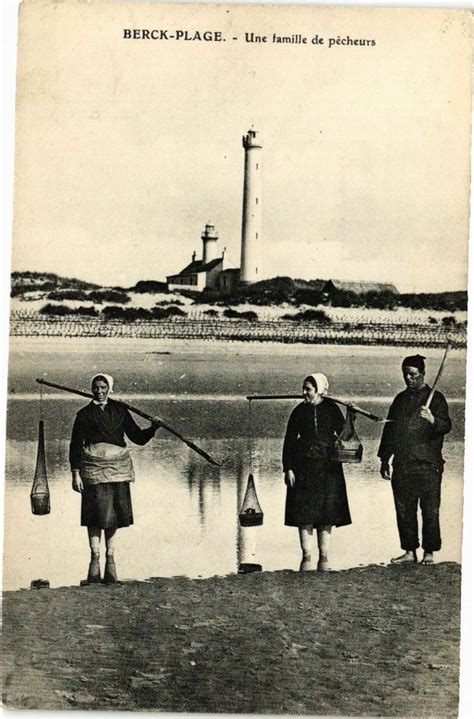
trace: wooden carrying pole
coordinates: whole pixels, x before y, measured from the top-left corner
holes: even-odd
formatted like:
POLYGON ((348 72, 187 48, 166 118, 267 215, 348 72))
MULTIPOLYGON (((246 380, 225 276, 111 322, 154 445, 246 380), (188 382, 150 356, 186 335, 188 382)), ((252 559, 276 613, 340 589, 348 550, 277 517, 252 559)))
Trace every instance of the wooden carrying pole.
MULTIPOLYGON (((349 408, 353 411, 362 415, 376 422, 386 422, 391 421, 378 416, 349 403, 329 395, 324 395, 324 397, 336 403, 349 408)), ((294 399, 302 399, 302 394, 289 394, 287 395, 255 395, 247 396, 247 400, 271 400, 294 399)))
MULTIPOLYGON (((161 426, 182 441, 194 451, 200 455, 210 463, 216 466, 221 466, 220 463, 213 459, 209 454, 189 440, 167 423, 160 419, 161 426)), ((37 383, 91 399, 94 397, 91 393, 67 387, 41 379, 36 379, 37 383)), ((131 412, 149 421, 153 421, 153 417, 139 409, 123 401, 114 399, 115 403, 116 402, 131 412)))

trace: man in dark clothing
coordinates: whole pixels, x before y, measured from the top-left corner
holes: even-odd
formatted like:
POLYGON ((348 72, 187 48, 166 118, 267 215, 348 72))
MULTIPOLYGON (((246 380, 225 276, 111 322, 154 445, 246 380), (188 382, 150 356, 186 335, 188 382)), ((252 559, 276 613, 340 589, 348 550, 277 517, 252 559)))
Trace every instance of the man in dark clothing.
POLYGON ((425 384, 425 364, 423 355, 405 357, 402 364, 402 371, 407 389, 396 396, 389 410, 388 419, 393 420, 385 425, 378 453, 381 463, 380 473, 385 480, 391 479, 401 546, 406 552, 390 561, 394 563, 417 562, 416 550, 419 546, 417 512, 419 502, 422 514, 422 546, 424 550, 423 564, 433 564, 433 553, 441 548, 439 517, 442 475, 444 462, 442 455, 444 435, 450 432, 451 426, 447 402, 442 393, 435 391, 429 407, 425 406, 432 388, 425 384), (392 457, 392 469, 389 462, 392 457))

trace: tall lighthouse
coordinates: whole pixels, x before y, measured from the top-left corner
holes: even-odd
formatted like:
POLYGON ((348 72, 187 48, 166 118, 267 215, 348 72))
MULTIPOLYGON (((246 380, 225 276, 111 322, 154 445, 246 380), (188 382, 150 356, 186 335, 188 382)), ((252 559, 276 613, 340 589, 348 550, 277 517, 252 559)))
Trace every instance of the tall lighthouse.
POLYGON ((249 284, 260 280, 260 247, 262 240, 262 145, 257 136, 257 131, 250 129, 247 134, 243 136, 242 141, 245 152, 242 221, 240 283, 249 284))

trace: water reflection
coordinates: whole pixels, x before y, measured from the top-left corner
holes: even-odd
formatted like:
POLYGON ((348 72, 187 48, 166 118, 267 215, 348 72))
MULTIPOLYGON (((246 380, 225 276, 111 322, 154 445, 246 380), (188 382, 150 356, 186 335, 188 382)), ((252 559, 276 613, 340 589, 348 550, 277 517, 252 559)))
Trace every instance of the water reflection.
MULTIPOLYGON (((281 464, 281 438, 256 438, 254 448, 253 465, 259 501, 265 514, 263 526, 242 528, 237 518, 250 472, 245 438, 200 439, 198 443, 223 463, 220 469, 210 465, 180 442, 159 436, 148 445, 131 449, 137 478, 132 490, 135 524, 117 533, 117 563, 121 579, 143 579, 153 576, 185 575, 195 577, 235 573, 241 564, 261 564, 265 570, 298 569, 300 555, 297 531, 283 525, 285 493, 281 464)), ((32 579, 48 579, 52 587, 79 583, 85 576, 89 557, 86 530, 79 526, 80 496, 72 491, 68 462, 68 440, 49 438, 46 425, 46 459, 51 498, 51 515, 32 516, 29 495, 34 475, 37 441, 9 440, 7 446, 4 585, 8 589, 30 586, 32 579)), ((364 439, 364 459, 360 465, 348 465, 345 470, 353 524, 333 531, 330 563, 334 569, 386 561, 400 552, 390 483, 380 480, 376 457, 377 439, 364 439)), ((463 442, 449 440, 445 449, 446 462, 441 511, 443 545, 438 561, 461 561, 463 442)))
POLYGON ((197 512, 202 527, 206 527, 213 519, 214 513, 218 510, 220 490, 220 468, 204 461, 193 453, 190 453, 185 473, 191 500, 193 505, 197 506, 197 512))

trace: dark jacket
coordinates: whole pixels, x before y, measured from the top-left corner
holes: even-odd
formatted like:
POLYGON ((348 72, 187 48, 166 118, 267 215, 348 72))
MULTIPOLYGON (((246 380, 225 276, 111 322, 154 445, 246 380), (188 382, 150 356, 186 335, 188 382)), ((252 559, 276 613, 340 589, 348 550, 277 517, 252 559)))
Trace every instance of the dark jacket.
POLYGON ((386 462, 393 456, 394 465, 413 461, 422 463, 437 464, 443 461, 442 454, 444 435, 450 432, 452 427, 447 402, 442 393, 435 391, 430 407, 435 420, 433 425, 419 417, 419 410, 426 402, 431 389, 427 385, 419 390, 406 389, 396 396, 389 410, 388 419, 395 420, 386 424, 384 428, 378 452, 380 459, 386 462))
POLYGON ((152 426, 142 430, 132 418, 128 410, 123 405, 109 398, 103 410, 92 402, 83 408, 77 413, 72 432, 69 455, 71 469, 79 469, 83 447, 91 444, 106 443, 122 447, 126 447, 125 435, 134 443, 138 445, 144 445, 154 436, 155 430, 152 426))
POLYGON ((313 405, 304 402, 296 406, 289 418, 283 449, 283 471, 298 469, 302 461, 308 458, 315 459, 321 458, 331 460, 334 456, 335 439, 344 426, 344 417, 338 407, 328 399, 324 399, 319 405, 313 405))

